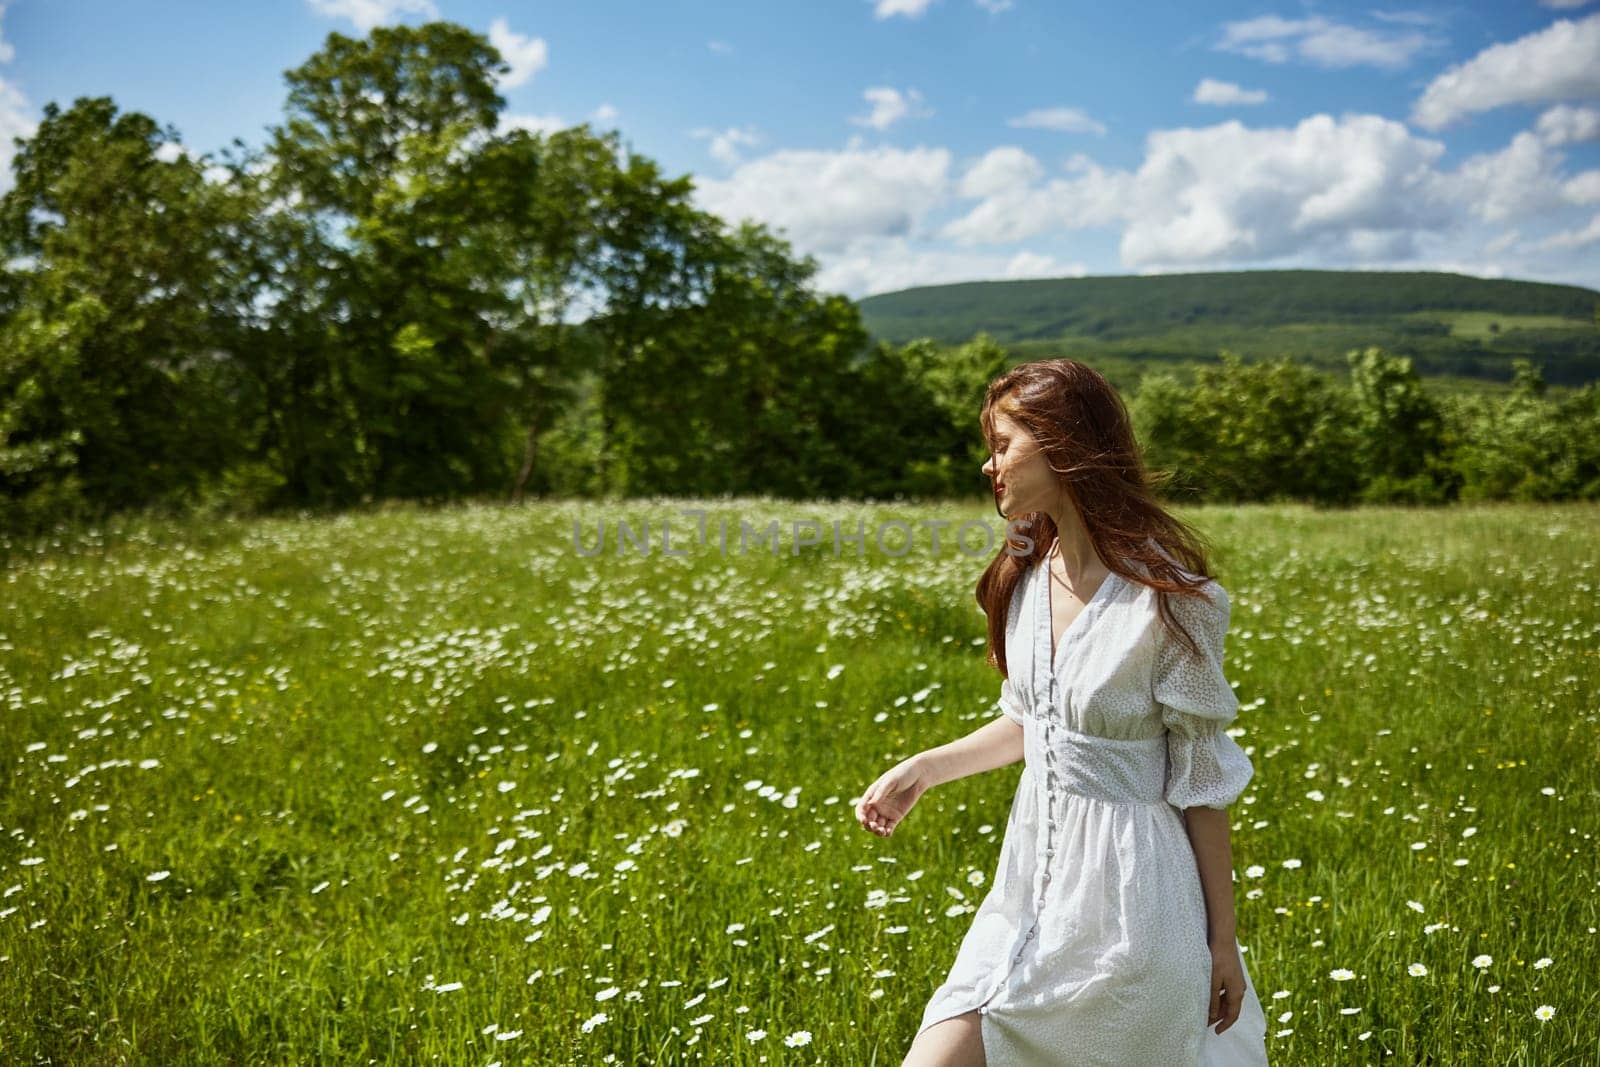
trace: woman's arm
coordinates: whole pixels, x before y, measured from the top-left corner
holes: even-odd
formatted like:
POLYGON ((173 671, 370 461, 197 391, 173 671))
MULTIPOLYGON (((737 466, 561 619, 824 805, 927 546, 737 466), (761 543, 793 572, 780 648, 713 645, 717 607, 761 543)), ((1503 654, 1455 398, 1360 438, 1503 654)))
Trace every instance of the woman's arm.
POLYGON ((1233 948, 1236 928, 1229 819, 1228 810, 1197 806, 1182 809, 1187 832, 1196 860, 1206 908, 1208 944, 1215 948, 1220 945, 1233 948))
POLYGON ((1007 716, 1003 715, 959 739, 921 752, 914 757, 930 786, 942 784, 975 774, 1010 765, 1024 759, 1024 731, 1022 725, 1007 716))
POLYGON ((1182 808, 1187 833, 1196 858, 1207 914, 1207 940, 1212 960, 1207 1027, 1216 1026, 1216 1033, 1223 1033, 1234 1025, 1241 1013, 1246 987, 1242 960, 1237 942, 1232 880, 1232 861, 1227 810, 1201 806, 1182 808))
POLYGON ((867 789, 856 809, 856 817, 863 827, 882 836, 888 836, 905 817, 921 796, 933 786, 1013 763, 1024 757, 1023 725, 1003 713, 999 718, 950 743, 919 752, 892 767, 867 789))

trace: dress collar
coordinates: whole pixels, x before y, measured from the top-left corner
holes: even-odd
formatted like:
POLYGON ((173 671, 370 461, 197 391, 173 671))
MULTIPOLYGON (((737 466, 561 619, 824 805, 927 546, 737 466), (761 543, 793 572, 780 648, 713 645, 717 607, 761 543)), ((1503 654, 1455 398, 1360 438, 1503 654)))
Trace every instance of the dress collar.
POLYGON ((1051 653, 1053 622, 1050 602, 1049 559, 1048 554, 1035 568, 1035 578, 1032 593, 1032 610, 1035 645, 1034 667, 1044 664, 1051 673, 1059 673, 1069 649, 1079 642, 1123 582, 1123 578, 1114 571, 1110 571, 1061 635, 1060 643, 1051 653))

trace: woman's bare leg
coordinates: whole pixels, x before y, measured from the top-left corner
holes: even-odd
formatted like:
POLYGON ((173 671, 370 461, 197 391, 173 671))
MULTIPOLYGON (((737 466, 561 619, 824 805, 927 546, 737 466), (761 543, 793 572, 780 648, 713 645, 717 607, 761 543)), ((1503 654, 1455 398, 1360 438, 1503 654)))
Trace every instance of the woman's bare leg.
POLYGON ((979 1012, 972 1010, 934 1024, 918 1035, 902 1063, 902 1067, 986 1067, 979 1012))

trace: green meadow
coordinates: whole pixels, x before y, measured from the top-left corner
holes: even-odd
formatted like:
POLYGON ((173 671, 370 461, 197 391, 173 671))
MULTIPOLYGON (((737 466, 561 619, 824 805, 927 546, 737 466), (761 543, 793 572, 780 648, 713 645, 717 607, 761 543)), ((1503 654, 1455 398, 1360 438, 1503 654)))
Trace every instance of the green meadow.
MULTIPOLYGON (((862 506, 755 498, 413 507, 263 520, 130 518, 54 541, 6 546, 0 602, 0 1062, 24 1064, 898 1064, 993 875, 1020 765, 935 788, 891 838, 874 837, 854 821, 854 800, 892 762, 963 735, 999 712, 972 586, 991 555, 954 546, 957 525, 1002 521, 977 505, 862 506), (616 520, 649 525, 651 552, 616 547, 616 520), (784 525, 779 542, 738 544, 739 522, 784 525), (822 544, 794 551, 790 522, 822 523, 822 544)), ((1274 1065, 1412 1063, 1554 1065, 1600 1063, 1600 779, 1600 505, 1320 511, 1294 505, 1184 509, 1215 546, 1213 569, 1233 600, 1226 666, 1243 706, 1233 728, 1257 775, 1232 812, 1239 939, 1265 1010, 1274 1065)))
POLYGON ((1451 336, 1480 341, 1490 340, 1500 333, 1521 329, 1534 330, 1568 330, 1578 333, 1593 329, 1594 323, 1559 315, 1506 314, 1492 311, 1460 311, 1456 312, 1421 312, 1405 316, 1411 320, 1421 322, 1441 322, 1449 326, 1451 336))

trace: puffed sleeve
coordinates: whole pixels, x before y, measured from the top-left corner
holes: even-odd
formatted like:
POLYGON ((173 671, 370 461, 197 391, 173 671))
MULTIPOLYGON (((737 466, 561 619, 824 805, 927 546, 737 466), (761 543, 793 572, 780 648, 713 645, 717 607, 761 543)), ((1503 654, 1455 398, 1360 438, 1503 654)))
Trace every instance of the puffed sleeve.
POLYGON ((1201 654, 1198 658, 1158 621, 1159 645, 1154 681, 1154 695, 1166 727, 1168 760, 1165 800, 1179 809, 1200 806, 1223 810, 1237 799, 1253 776, 1253 764, 1239 745, 1223 731, 1237 715, 1239 703, 1223 672, 1224 641, 1231 612, 1231 601, 1222 586, 1213 580, 1202 587, 1205 599, 1174 594, 1169 598, 1174 613, 1199 646, 1201 654))
POLYGON ((1002 682, 997 706, 1006 716, 1021 725, 1024 721, 1024 712, 1015 687, 1011 678, 1005 678, 1002 682))

